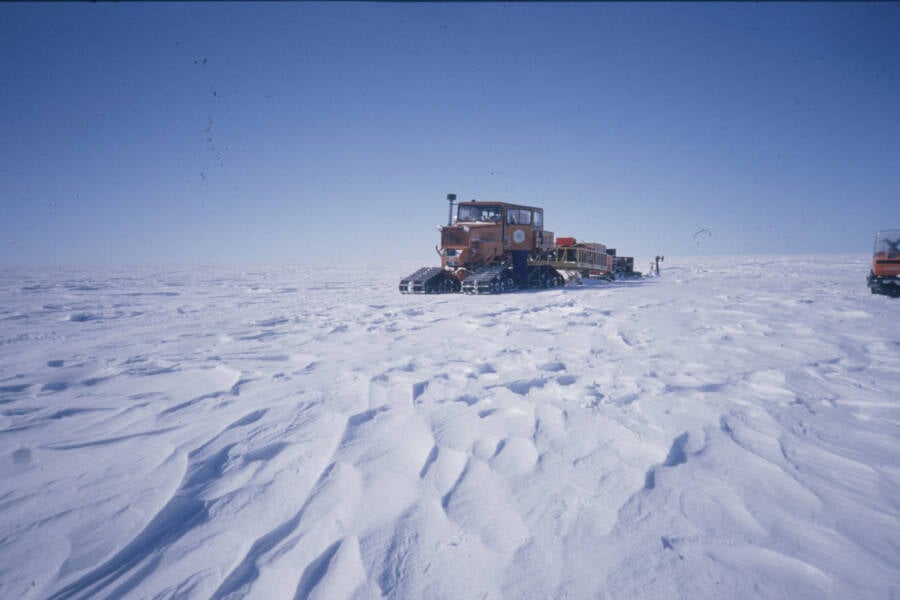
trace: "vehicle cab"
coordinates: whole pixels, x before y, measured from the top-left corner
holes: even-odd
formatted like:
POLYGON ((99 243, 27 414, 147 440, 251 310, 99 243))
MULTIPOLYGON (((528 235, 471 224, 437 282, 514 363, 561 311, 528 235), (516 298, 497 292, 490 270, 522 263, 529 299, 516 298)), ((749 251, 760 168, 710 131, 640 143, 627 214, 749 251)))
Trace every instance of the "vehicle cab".
POLYGON ((441 246, 442 266, 471 269, 501 263, 509 259, 513 252, 524 252, 536 256, 548 251, 553 247, 553 234, 543 230, 543 209, 534 207, 496 202, 469 201, 459 203, 453 224, 441 228, 441 246))
POLYGON ((884 294, 894 296, 900 295, 900 229, 891 229, 877 232, 874 243, 872 265, 868 279, 868 284, 873 294, 884 294))

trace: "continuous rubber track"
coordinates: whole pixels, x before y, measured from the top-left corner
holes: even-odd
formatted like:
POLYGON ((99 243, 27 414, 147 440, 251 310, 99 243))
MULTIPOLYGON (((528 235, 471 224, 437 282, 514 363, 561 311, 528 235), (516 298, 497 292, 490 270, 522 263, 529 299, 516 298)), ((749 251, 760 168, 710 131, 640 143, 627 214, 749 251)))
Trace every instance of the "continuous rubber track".
POLYGON ((507 267, 501 266, 495 266, 481 269, 470 275, 462 282, 462 292, 469 294, 496 294, 511 291, 518 288, 519 286, 513 275, 511 270, 507 267))
POLYGON ((454 293, 460 291, 460 282, 452 275, 440 267, 423 267, 407 277, 401 280, 399 284, 399 292, 406 294, 423 294, 454 293))

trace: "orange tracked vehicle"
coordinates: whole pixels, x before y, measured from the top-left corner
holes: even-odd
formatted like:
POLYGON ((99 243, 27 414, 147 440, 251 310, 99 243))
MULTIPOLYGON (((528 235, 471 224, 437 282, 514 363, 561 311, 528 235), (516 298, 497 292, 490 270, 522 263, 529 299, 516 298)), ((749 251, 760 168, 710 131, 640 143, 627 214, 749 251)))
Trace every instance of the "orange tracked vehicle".
POLYGON ((399 282, 400 293, 445 293, 462 291, 470 294, 501 293, 517 289, 555 287, 587 277, 609 277, 641 276, 633 271, 633 258, 617 257, 615 251, 597 243, 580 242, 573 238, 555 238, 553 233, 544 229, 543 208, 501 202, 469 201, 455 204, 456 196, 450 193, 447 197, 450 208, 447 225, 441 228, 441 243, 437 250, 441 258, 441 267, 423 267, 399 282))
POLYGON ((889 230, 883 230, 876 233, 871 269, 867 281, 872 294, 882 294, 895 297, 900 296, 900 229, 893 229, 889 230))

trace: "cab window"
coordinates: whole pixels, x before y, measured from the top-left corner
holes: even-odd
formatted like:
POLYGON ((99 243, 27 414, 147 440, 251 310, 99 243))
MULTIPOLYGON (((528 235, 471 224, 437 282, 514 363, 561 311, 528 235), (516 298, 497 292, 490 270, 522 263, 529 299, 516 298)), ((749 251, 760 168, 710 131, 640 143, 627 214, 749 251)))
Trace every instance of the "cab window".
POLYGON ((491 205, 485 206, 459 205, 457 219, 460 222, 500 222, 501 207, 491 205))
POLYGON ((513 209, 511 208, 507 210, 507 224, 530 225, 532 221, 532 214, 530 210, 524 209, 513 209))

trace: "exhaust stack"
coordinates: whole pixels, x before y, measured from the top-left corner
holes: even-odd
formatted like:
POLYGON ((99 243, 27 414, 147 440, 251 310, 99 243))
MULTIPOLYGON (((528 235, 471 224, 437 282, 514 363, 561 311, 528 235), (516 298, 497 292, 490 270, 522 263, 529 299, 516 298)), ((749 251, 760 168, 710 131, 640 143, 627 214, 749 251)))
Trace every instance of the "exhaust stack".
POLYGON ((451 194, 447 194, 447 199, 449 203, 448 221, 447 225, 450 226, 452 225, 453 215, 453 211, 454 203, 457 197, 456 194, 449 193, 451 194))

